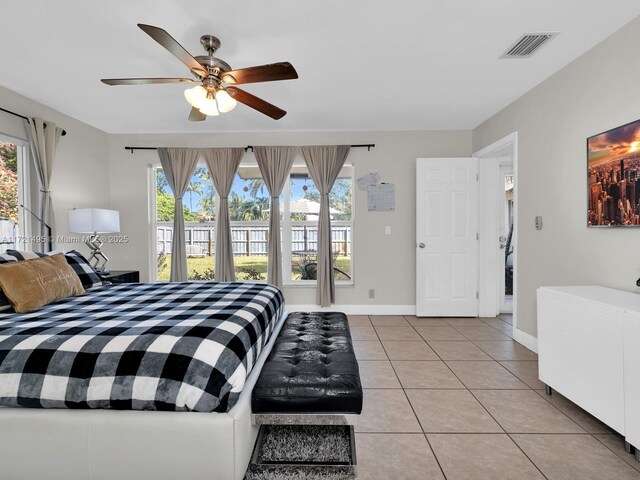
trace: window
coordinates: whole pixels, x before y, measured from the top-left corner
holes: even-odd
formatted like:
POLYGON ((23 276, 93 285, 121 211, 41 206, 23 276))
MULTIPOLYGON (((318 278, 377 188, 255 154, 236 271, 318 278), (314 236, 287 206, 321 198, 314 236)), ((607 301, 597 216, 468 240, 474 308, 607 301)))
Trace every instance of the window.
MULTIPOLYGON (((268 221, 270 213, 270 196, 256 163, 243 162, 235 178, 228 200, 236 276, 238 280, 265 281, 267 276, 268 221)), ((318 213, 320 196, 304 165, 295 165, 280 199, 280 212, 282 225, 284 283, 316 283, 315 265, 317 247, 318 213)), ((216 208, 219 198, 211 181, 206 166, 200 164, 195 170, 183 199, 189 280, 214 280, 216 208)), ((335 277, 338 282, 351 282, 352 270, 351 248, 353 167, 344 166, 330 195, 335 277)), ((153 228, 156 242, 155 263, 157 280, 169 281, 172 245, 174 199, 161 167, 152 168, 152 177, 155 211, 153 228)))
MULTIPOLYGON (((320 194, 304 165, 294 165, 288 184, 285 188, 286 204, 285 220, 283 224, 283 234, 285 265, 284 271, 290 273, 284 276, 286 284, 317 280, 317 250, 318 220, 320 201, 320 194)), ((332 222, 332 245, 334 277, 337 282, 352 282, 352 242, 353 220, 352 210, 353 166, 344 165, 329 195, 330 211, 332 222)))
MULTIPOLYGON (((183 205, 185 225, 185 234, 187 249, 187 261, 189 280, 212 280, 214 276, 214 265, 213 261, 215 233, 214 235, 215 212, 218 199, 206 167, 200 165, 195 169, 183 199, 183 205)), ((156 234, 156 279, 162 281, 168 281, 170 277, 174 212, 174 197, 166 179, 163 169, 159 167, 152 170, 155 184, 155 220, 154 227, 156 234)))
POLYGON ((241 165, 235 178, 229 198, 229 209, 236 278, 240 280, 260 280, 265 281, 267 277, 268 233, 268 221, 270 213, 270 196, 257 165, 245 164, 241 165))
POLYGON ((12 248, 27 249, 27 224, 24 220, 24 211, 18 205, 29 205, 28 170, 28 159, 26 143, 0 136, 0 253, 12 248))
MULTIPOLYGON (((269 195, 257 167, 242 165, 236 175, 228 201, 236 277, 240 280, 266 280, 267 272, 267 250, 269 203, 269 195)), ((219 198, 211 180, 206 166, 200 164, 195 170, 183 199, 188 272, 190 280, 214 280, 215 260, 215 234, 216 208, 219 198)), ((170 258, 172 247, 174 196, 169 188, 162 168, 156 168, 154 173, 155 187, 156 220, 155 225, 157 249, 156 266, 158 280, 168 281, 170 276, 170 258)))

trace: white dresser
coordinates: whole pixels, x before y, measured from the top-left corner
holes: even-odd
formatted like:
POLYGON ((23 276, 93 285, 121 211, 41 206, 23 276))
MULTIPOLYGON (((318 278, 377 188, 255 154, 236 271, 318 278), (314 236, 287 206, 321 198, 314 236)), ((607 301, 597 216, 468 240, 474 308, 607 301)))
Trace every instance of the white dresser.
POLYGON ((540 380, 569 399, 624 436, 629 447, 636 446, 636 459, 640 462, 640 295, 597 286, 570 286, 566 287, 542 287, 538 289, 538 344, 540 380))

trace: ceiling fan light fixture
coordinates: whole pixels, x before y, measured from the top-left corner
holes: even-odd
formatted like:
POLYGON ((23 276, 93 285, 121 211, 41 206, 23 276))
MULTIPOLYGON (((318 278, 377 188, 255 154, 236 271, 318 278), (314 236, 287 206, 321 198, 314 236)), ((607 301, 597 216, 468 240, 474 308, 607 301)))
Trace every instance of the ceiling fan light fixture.
POLYGON ((200 108, 200 107, 207 96, 207 91, 203 86, 199 85, 199 86, 185 90, 184 94, 189 104, 196 108, 200 108))
POLYGON ((216 98, 218 110, 223 113, 229 112, 235 108, 238 102, 230 96, 226 91, 221 89, 216 92, 216 98))
POLYGON ((206 51, 206 55, 193 56, 164 29, 146 24, 138 24, 139 28, 180 61, 196 76, 196 80, 188 78, 121 78, 100 80, 107 85, 142 85, 151 84, 202 83, 184 92, 185 98, 192 107, 188 120, 193 121, 203 121, 208 116, 218 116, 220 112, 230 112, 239 102, 275 120, 281 119, 287 112, 254 95, 236 87, 236 85, 297 79, 299 75, 289 62, 281 62, 250 67, 233 70, 226 62, 213 56, 220 46, 219 39, 211 35, 201 36, 201 42, 206 51))
POLYGON ((218 116, 219 114, 217 106, 215 99, 207 97, 202 102, 198 107, 200 112, 208 116, 218 116))

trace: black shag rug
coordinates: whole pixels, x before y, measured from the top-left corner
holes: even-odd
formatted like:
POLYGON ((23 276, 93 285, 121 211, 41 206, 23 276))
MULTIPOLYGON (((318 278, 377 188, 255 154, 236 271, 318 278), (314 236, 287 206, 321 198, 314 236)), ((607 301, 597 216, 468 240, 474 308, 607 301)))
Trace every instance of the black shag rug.
POLYGON ((355 478, 352 466, 298 466, 294 464, 305 463, 349 464, 351 460, 351 447, 348 429, 343 426, 312 426, 290 425, 276 425, 266 427, 258 457, 257 465, 251 465, 246 473, 245 480, 351 480, 355 478))

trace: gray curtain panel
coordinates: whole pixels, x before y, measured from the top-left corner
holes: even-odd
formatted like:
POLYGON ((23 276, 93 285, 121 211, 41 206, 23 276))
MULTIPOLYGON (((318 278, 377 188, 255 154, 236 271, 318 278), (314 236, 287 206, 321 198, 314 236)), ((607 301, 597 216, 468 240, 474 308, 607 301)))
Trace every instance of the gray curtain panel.
POLYGON ((296 147, 273 147, 255 146, 254 151, 260 171, 270 195, 270 208, 268 242, 268 263, 267 282, 282 287, 282 267, 280 213, 279 197, 290 172, 297 149, 296 147))
POLYGON ((185 230, 183 198, 197 164, 199 153, 199 149, 177 148, 157 148, 158 153, 162 167, 170 189, 173 193, 175 202, 174 207, 174 218, 172 242, 170 282, 183 282, 188 280, 185 230))
MULTIPOLYGON (((40 204, 39 215, 42 220, 53 229, 55 222, 50 188, 50 183, 56 152, 56 148, 60 138, 62 131, 56 124, 50 122, 46 123, 40 118, 30 118, 25 121, 25 127, 30 145, 33 158, 40 184, 40 204)), ((44 225, 39 225, 40 236, 43 238, 48 235, 48 231, 44 225)), ((47 252, 49 249, 47 241, 41 243, 40 247, 42 252, 47 252)))
POLYGON ((311 176, 321 196, 318 229, 317 282, 317 303, 322 306, 328 306, 335 301, 335 286, 333 272, 333 263, 331 241, 331 225, 329 199, 329 194, 350 150, 349 146, 317 146, 301 147, 302 153, 311 176))
POLYGON ((216 222, 215 265, 214 277, 218 281, 225 282, 236 281, 235 273, 228 205, 228 196, 231 190, 234 178, 244 153, 244 148, 209 148, 202 150, 213 183, 220 198, 220 202, 217 209, 216 222))

